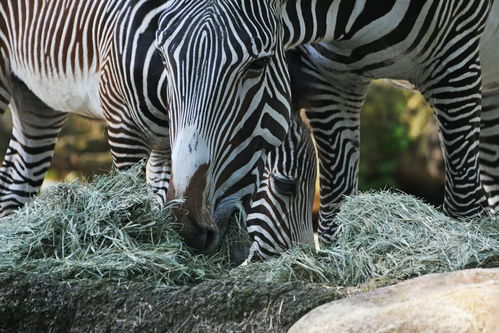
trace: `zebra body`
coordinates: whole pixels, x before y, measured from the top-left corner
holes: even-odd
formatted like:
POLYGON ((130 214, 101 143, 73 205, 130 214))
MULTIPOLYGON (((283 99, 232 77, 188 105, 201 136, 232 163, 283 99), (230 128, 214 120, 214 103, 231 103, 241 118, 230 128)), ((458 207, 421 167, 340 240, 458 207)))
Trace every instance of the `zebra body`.
POLYGON ((151 156, 148 165, 148 178, 157 191, 159 197, 165 198, 167 193, 161 193, 168 183, 167 175, 169 170, 167 159, 169 152, 168 121, 164 97, 165 83, 161 60, 155 53, 154 34, 159 16, 165 6, 164 1, 145 1, 137 2, 117 0, 106 1, 37 0, 28 2, 4 1, 0 4, 1 23, 0 28, 0 105, 2 114, 9 103, 13 114, 13 134, 0 173, 0 206, 2 215, 22 205, 37 193, 49 166, 58 134, 68 113, 75 113, 94 118, 105 119, 108 126, 109 140, 114 161, 118 168, 124 168, 151 156))
MULTIPOLYGON (((150 0, 144 1, 113 0, 109 1, 41 0, 22 2, 12 0, 0 2, 0 110, 2 114, 10 103, 14 119, 13 135, 0 174, 0 211, 3 215, 22 205, 38 192, 51 159, 58 134, 69 112, 107 121, 109 141, 115 164, 119 168, 125 168, 147 158, 147 177, 161 205, 166 201, 171 166, 166 75, 160 55, 156 52, 155 35, 160 15, 166 7, 165 1, 150 0)), ((267 162, 266 177, 274 179, 277 171, 300 190, 314 183, 315 179, 298 176, 291 168, 309 169, 301 165, 314 157, 311 140, 301 121, 296 120, 293 129, 279 149, 267 162), (285 159, 287 163, 277 166, 280 158, 285 159), (294 153, 306 158, 295 158, 294 153)), ((301 193, 287 194, 287 199, 295 198, 296 205, 287 207, 284 216, 276 216, 283 211, 275 212, 277 193, 269 189, 270 183, 261 183, 258 205, 270 209, 252 218, 251 223, 259 228, 293 230, 292 237, 297 241, 311 238, 311 207, 298 204, 301 193)), ((279 243, 271 237, 266 239, 266 248, 276 253, 283 249, 271 249, 279 243)))
POLYGON ((368 86, 372 79, 386 78, 411 81, 433 106, 439 127, 446 163, 446 185, 443 210, 452 215, 474 215, 487 205, 480 178, 478 147, 481 126, 481 157, 482 179, 488 188, 499 185, 497 131, 499 109, 486 106, 497 104, 497 97, 488 97, 488 91, 498 89, 497 66, 487 67, 494 61, 499 40, 497 17, 494 13, 499 13, 499 3, 495 3, 480 49, 480 40, 491 5, 490 1, 393 1, 380 2, 372 1, 338 1, 336 24, 327 43, 300 46, 295 51, 300 59, 299 65, 292 69, 306 85, 302 86, 299 107, 306 108, 319 153, 321 184, 320 234, 325 241, 330 241, 335 228, 332 219, 343 196, 356 193, 359 155, 359 114, 368 86), (483 67, 484 107, 481 111, 481 91, 482 81, 481 69, 483 67))
MULTIPOLYGON (((493 211, 497 211, 499 204, 499 118, 499 66, 496 65, 496 58, 499 53, 499 2, 495 1, 492 6, 480 44, 480 60, 482 69, 482 92, 483 96, 482 101, 480 145, 480 171, 483 184, 489 196, 489 206, 493 211)), ((397 80, 387 80, 388 83, 399 88, 410 90, 417 90, 415 86, 409 82, 397 80)))

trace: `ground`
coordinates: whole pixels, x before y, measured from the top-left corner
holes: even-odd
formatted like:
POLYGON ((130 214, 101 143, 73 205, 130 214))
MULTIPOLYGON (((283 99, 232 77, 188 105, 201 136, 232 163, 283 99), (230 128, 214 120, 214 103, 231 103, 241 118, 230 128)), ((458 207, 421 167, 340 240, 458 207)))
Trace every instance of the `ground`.
POLYGON ((353 290, 345 288, 332 288, 301 283, 292 283, 280 284, 246 280, 227 280, 205 282, 193 287, 158 288, 150 284, 141 283, 117 285, 99 281, 80 281, 73 283, 55 283, 45 278, 24 276, 2 273, 0 277, 0 332, 32 332, 39 331, 62 332, 171 332, 284 332, 307 312, 321 304, 343 297, 353 290))

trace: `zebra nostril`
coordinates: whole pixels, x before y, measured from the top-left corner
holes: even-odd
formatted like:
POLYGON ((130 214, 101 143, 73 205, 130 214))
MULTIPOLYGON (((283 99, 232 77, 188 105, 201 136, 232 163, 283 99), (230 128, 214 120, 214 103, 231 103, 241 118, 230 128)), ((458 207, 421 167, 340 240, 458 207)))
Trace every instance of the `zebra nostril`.
POLYGON ((217 230, 213 229, 210 229, 206 231, 205 242, 205 252, 210 253, 217 249, 219 241, 219 234, 217 230))
POLYGON ((219 233, 217 229, 203 226, 196 222, 191 220, 185 220, 184 223, 184 227, 181 233, 181 235, 187 245, 188 246, 193 249, 197 252, 203 254, 210 254, 216 250, 219 244, 219 233))

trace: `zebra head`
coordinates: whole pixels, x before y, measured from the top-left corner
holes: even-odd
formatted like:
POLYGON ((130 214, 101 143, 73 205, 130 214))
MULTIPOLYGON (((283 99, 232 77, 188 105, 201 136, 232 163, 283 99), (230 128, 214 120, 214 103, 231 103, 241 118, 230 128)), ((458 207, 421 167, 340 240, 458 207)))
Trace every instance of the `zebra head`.
POLYGON ((315 148, 309 129, 295 113, 291 121, 290 128, 283 144, 269 153, 260 185, 248 212, 247 225, 250 238, 252 242, 249 256, 249 260, 264 259, 276 256, 298 244, 314 245, 313 235, 312 214, 314 199, 317 164, 315 148))
POLYGON ((259 181, 268 152, 281 144, 289 128, 290 96, 289 78, 282 38, 283 32, 279 14, 281 2, 276 0, 253 0, 249 1, 231 0, 171 0, 161 17, 156 37, 158 49, 164 59, 170 122, 170 137, 172 149, 172 170, 168 195, 169 199, 185 199, 183 209, 176 211, 177 218, 184 224, 182 234, 188 245, 201 252, 208 253, 217 249, 232 214, 236 209, 246 210, 259 181))

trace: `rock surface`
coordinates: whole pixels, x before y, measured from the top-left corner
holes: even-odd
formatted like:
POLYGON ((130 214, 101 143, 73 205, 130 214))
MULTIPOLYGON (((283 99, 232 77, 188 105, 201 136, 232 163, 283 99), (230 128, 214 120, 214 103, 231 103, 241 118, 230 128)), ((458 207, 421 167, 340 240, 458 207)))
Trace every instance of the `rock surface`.
POLYGON ((499 333, 499 268, 470 270, 446 274, 433 274, 407 281, 394 285, 329 303, 321 306, 311 311, 290 328, 289 333, 316 332, 402 332, 406 333, 417 332, 445 332, 454 333, 467 332, 499 333))

